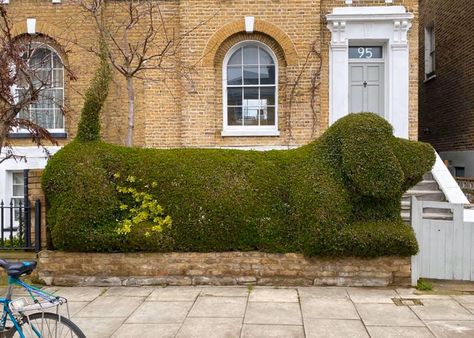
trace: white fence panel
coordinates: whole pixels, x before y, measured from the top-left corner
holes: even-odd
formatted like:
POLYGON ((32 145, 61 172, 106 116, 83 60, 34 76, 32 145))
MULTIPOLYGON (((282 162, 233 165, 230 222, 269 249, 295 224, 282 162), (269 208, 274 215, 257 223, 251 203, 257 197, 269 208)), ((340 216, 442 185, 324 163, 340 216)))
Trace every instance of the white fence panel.
POLYGON ((446 202, 418 201, 416 197, 412 197, 412 224, 419 246, 419 253, 412 257, 412 284, 416 285, 418 278, 426 278, 452 280, 474 280, 474 223, 464 222, 464 206, 461 204, 454 204, 446 202), (424 214, 424 209, 446 209, 451 210, 453 216, 451 220, 447 220, 431 219, 424 214))

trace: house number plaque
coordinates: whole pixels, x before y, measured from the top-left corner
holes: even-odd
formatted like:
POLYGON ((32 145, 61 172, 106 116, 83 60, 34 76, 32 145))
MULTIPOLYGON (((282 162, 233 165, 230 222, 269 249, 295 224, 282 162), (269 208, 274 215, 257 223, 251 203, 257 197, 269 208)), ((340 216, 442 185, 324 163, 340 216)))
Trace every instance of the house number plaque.
POLYGON ((381 46, 350 46, 349 49, 349 58, 352 59, 381 59, 383 56, 383 51, 381 46))

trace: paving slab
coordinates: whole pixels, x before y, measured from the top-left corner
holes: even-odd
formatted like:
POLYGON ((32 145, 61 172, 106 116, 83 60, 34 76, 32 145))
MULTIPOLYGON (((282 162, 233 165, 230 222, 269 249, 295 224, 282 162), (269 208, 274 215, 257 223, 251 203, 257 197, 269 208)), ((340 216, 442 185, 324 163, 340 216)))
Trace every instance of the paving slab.
POLYGON ((227 297, 247 297, 249 294, 249 289, 246 287, 235 287, 229 286, 231 287, 203 287, 203 288, 201 292, 201 296, 227 297))
POLYGON ((460 303, 465 304, 474 304, 474 295, 455 295, 457 296, 452 296, 452 298, 460 303))
POLYGON ((117 338, 154 338, 158 337, 163 338, 174 338, 179 329, 182 324, 123 324, 113 335, 112 337, 117 338))
POLYGON ((360 304, 356 304, 358 311, 365 325, 373 325, 396 326, 425 326, 407 306, 397 306, 394 304, 372 304, 362 303, 360 304))
POLYGON ((67 304, 63 304, 62 306, 59 306, 59 314, 60 314, 67 317, 68 312, 69 310, 69 316, 72 317, 76 315, 82 309, 90 303, 88 302, 69 302, 68 300, 67 304))
POLYGON ((126 322, 128 324, 133 323, 140 324, 138 323, 165 324, 181 324, 184 320, 192 306, 194 302, 144 302, 129 317, 126 322))
POLYGON ((367 330, 372 338, 397 338, 401 337, 408 338, 434 338, 435 336, 425 327, 402 327, 380 326, 367 326, 367 330))
POLYGON ((414 288, 398 288, 395 290, 399 295, 400 297, 404 298, 425 299, 447 299, 447 300, 451 299, 451 296, 446 294, 426 293, 419 291, 414 288))
POLYGON ((461 305, 469 311, 470 311, 470 313, 474 314, 474 304, 470 303, 461 303, 461 305))
POLYGON ((283 338, 281 337, 290 338, 305 338, 303 326, 289 325, 266 325, 244 324, 241 337, 246 338, 263 338, 261 337, 270 338, 283 338))
POLYGON ((250 293, 249 298, 249 302, 298 302, 298 294, 295 289, 277 288, 256 288, 250 293))
POLYGON ((107 291, 107 288, 97 287, 60 287, 54 294, 64 297, 70 301, 92 301, 98 297, 102 294, 107 291))
POLYGON ((133 313, 143 301, 145 299, 141 297, 98 297, 78 312, 75 316, 76 317, 127 317, 133 313))
POLYGON ((426 323, 430 330, 439 338, 451 338, 474 337, 474 321, 427 321, 426 323))
POLYGON ((243 317, 245 313, 245 310, 247 302, 247 298, 239 297, 199 297, 193 307, 189 314, 189 317, 243 317))
POLYGON ((355 308, 353 303, 347 299, 340 299, 318 298, 303 298, 301 301, 302 314, 305 319, 313 318, 336 319, 360 319, 355 308))
POLYGON ((103 292, 103 296, 113 296, 134 297, 145 297, 149 296, 152 291, 156 289, 155 288, 149 287, 110 287, 104 294, 103 292))
POLYGON ((249 302, 246 311, 244 321, 245 324, 275 324, 298 325, 302 325, 302 318, 299 304, 286 302, 287 303, 257 302, 249 302))
POLYGON ((351 287, 346 289, 351 299, 355 303, 393 303, 392 298, 397 298, 398 294, 392 289, 384 289, 362 288, 355 288, 351 287))
POLYGON ((339 287, 298 287, 299 299, 306 298, 329 298, 334 299, 338 298, 343 299, 348 299, 349 297, 347 292, 345 288, 339 287))
POLYGON ((345 320, 323 319, 305 319, 304 324, 305 324, 306 336, 308 338, 318 338, 322 337, 327 338, 339 338, 343 337, 360 338, 365 338, 369 336, 364 326, 360 320, 345 320))
POLYGON ((412 310, 423 320, 474 320, 474 315, 460 305, 460 304, 453 300, 436 299, 422 299, 423 306, 411 306, 412 310))
POLYGON ((194 302, 201 292, 201 288, 191 287, 167 287, 163 288, 159 288, 154 290, 148 297, 145 301, 190 301, 194 302))
POLYGON ((87 338, 98 338, 111 337, 114 332, 117 331, 124 321, 125 317, 123 318, 75 318, 74 323, 79 326, 87 338))
POLYGON ((209 338, 239 337, 241 333, 242 322, 242 318, 187 318, 178 333, 176 337, 183 338, 200 338, 204 337, 209 338))

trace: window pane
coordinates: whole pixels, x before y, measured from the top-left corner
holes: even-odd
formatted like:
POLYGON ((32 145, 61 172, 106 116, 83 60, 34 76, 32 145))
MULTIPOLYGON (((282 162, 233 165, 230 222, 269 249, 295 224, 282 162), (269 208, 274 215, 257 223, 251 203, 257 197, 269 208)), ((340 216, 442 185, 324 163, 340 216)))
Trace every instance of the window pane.
POLYGON ((21 172, 15 172, 12 174, 13 178, 13 184, 16 185, 23 185, 24 183, 24 174, 21 172))
POLYGON ((260 97, 262 106, 269 105, 275 105, 275 87, 261 87, 260 90, 260 97))
POLYGON ((55 89, 51 91, 55 92, 54 93, 54 97, 53 104, 56 108, 62 107, 64 105, 63 94, 63 90, 61 89, 55 89))
POLYGON ((240 67, 228 67, 227 70, 227 84, 230 85, 242 85, 242 68, 240 67))
POLYGON ((265 109, 261 109, 260 116, 260 125, 275 125, 275 107, 268 107, 265 109))
POLYGON ((242 125, 242 107, 228 107, 228 125, 242 125))
POLYGON ((55 110, 55 128, 59 129, 63 129, 64 127, 64 117, 62 112, 61 109, 57 108, 55 110))
POLYGON ((227 91, 228 91, 227 98, 227 104, 230 106, 238 106, 242 105, 242 88, 228 88, 227 91))
POLYGON ((261 66, 260 69, 260 84, 275 84, 275 66, 261 66))
POLYGON ((53 87, 58 87, 62 88, 63 86, 63 74, 64 74, 63 70, 53 70, 53 87))
POLYGON ((258 120, 259 108, 256 104, 258 100, 250 100, 248 101, 249 105, 245 106, 244 107, 244 125, 258 125, 258 120))
POLYGON ((244 88, 244 99, 247 100, 258 100, 258 87, 247 87, 249 88, 244 88))
POLYGON ((258 47, 254 46, 245 46, 247 47, 243 47, 243 62, 244 64, 257 65, 258 63, 258 47))
POLYGON ((63 67, 63 65, 60 58, 59 57, 54 51, 53 53, 53 66, 54 68, 58 68, 62 69, 63 67))
POLYGON ((15 185, 13 187, 13 196, 23 196, 24 190, 23 186, 15 185))
POLYGON ((51 68, 51 52, 49 49, 45 48, 34 48, 32 52, 29 62, 32 68, 36 69, 39 68, 51 68))
POLYGON ((242 63, 242 47, 235 52, 234 53, 229 60, 228 64, 231 65, 241 65, 242 63))
POLYGON ((258 67, 250 67, 246 66, 248 67, 244 67, 244 84, 247 85, 258 84, 258 67))
POLYGON ((267 52, 262 48, 259 49, 260 55, 260 64, 267 65, 273 65, 274 63, 273 59, 268 52, 267 52))

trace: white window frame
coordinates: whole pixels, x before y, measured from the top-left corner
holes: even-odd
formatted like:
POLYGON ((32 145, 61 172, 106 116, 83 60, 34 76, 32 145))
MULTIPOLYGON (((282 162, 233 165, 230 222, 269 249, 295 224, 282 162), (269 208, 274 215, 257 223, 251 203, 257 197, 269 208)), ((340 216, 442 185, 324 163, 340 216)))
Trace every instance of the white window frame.
POLYGON ((425 28, 425 80, 429 80, 436 77, 436 54, 435 25, 430 25, 425 28))
MULTIPOLYGON (((59 58, 62 65, 62 83, 60 87, 54 87, 54 89, 62 89, 62 103, 64 107, 65 99, 65 70, 64 61, 60 54, 60 53, 56 52, 58 51, 46 43, 38 42, 34 44, 37 44, 38 46, 34 48, 40 48, 49 49, 53 53, 59 58)), ((65 133, 66 118, 64 114, 62 115, 63 123, 63 128, 47 128, 48 132, 53 133, 51 134, 58 133, 65 133)), ((28 131, 22 128, 18 128, 12 131, 12 134, 19 133, 27 133, 28 131)), ((13 85, 11 89, 14 96, 16 95, 16 91, 19 87, 17 85, 13 85)), ((53 76, 54 70, 58 70, 53 66, 51 76, 53 76)))
MULTIPOLYGON (((10 199, 13 203, 14 208, 15 207, 19 207, 19 203, 21 200, 22 210, 24 210, 24 192, 23 190, 21 195, 14 195, 14 185, 15 187, 14 179, 14 175, 18 174, 24 178, 24 172, 22 171, 10 171, 10 183, 9 187, 10 191, 10 199)), ((13 212, 13 225, 18 227, 19 223, 19 218, 17 219, 18 212, 19 214, 19 209, 14 209, 13 212)), ((22 187, 24 191, 25 182, 23 181, 22 187)))
POLYGON ((245 40, 234 45, 227 53, 224 58, 222 72, 222 84, 223 106, 223 129, 220 136, 279 136, 278 123, 278 77, 279 67, 277 57, 270 47, 261 42, 253 40, 245 40), (228 126, 227 91, 227 65, 232 55, 239 49, 246 46, 257 46, 263 49, 270 54, 274 62, 275 68, 275 85, 243 85, 240 87, 262 87, 269 86, 275 87, 275 125, 271 126, 228 126))

